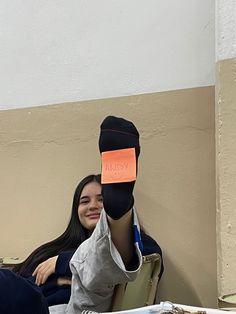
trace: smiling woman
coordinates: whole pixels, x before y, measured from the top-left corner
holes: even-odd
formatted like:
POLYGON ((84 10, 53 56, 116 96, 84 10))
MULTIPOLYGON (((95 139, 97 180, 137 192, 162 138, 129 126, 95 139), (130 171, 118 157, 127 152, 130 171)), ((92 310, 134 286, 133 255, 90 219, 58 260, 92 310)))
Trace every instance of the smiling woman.
POLYGON ((71 283, 71 273, 69 265, 70 260, 76 250, 80 245, 84 241, 88 238, 95 227, 99 219, 101 210, 103 206, 101 192, 101 176, 93 174, 87 176, 80 181, 75 190, 73 200, 70 220, 66 229, 59 237, 41 246, 31 253, 29 257, 22 263, 16 266, 13 270, 19 275, 37 284, 46 298, 49 306, 52 305, 64 303, 68 303, 70 297, 71 283))
POLYGON ((79 218, 81 223, 85 228, 89 230, 93 230, 95 227, 100 217, 101 211, 103 207, 103 201, 101 193, 101 185, 97 182, 93 181, 95 182, 88 183, 84 188, 81 194, 79 203, 78 212, 79 218))

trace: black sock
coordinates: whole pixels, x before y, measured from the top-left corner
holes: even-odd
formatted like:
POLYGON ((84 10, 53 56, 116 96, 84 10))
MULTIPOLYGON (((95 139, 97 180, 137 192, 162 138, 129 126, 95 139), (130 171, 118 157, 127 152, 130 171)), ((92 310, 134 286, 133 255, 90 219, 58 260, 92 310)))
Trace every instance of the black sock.
MULTIPOLYGON (((99 141, 99 145, 100 153, 107 151, 129 148, 135 148, 136 162, 137 166, 138 157, 140 152, 139 139, 139 134, 136 128, 133 123, 122 118, 118 118, 113 116, 109 116, 104 119, 101 125, 101 129, 99 141)), ((106 212, 110 217, 114 219, 118 219, 122 217, 125 213, 131 209, 134 203, 133 192, 135 181, 130 182, 105 184, 102 185, 102 192, 104 208, 106 212)))

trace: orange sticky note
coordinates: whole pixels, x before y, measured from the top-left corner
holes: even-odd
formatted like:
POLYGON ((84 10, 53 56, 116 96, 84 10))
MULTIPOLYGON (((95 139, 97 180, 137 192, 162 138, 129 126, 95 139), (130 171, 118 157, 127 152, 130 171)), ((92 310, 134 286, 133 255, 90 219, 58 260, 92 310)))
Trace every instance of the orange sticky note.
POLYGON ((102 175, 101 179, 103 184, 111 183, 130 182, 136 180, 136 165, 135 148, 124 149, 116 150, 112 151, 102 152, 102 175))

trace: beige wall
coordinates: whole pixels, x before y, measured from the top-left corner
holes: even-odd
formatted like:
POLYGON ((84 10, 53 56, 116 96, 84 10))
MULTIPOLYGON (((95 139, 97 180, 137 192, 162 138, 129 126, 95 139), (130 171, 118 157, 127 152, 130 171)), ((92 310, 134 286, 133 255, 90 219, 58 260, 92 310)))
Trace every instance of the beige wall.
POLYGON ((236 269, 235 271, 236 259, 236 216, 235 212, 236 204, 236 179, 236 165, 235 161, 236 151, 236 134, 235 130, 236 112, 235 108, 236 100, 236 58, 223 60, 218 62, 217 67, 216 118, 216 142, 217 170, 216 174, 217 180, 217 241, 218 245, 217 249, 218 255, 218 283, 220 295, 232 293, 236 293, 235 281, 236 269))
POLYGON ((139 164, 139 175, 136 187, 136 205, 144 225, 163 248, 165 261, 165 273, 160 286, 158 300, 168 300, 180 303, 213 307, 217 303, 216 269, 215 200, 215 170, 214 125, 214 87, 203 87, 183 90, 109 99, 14 110, 0 111, 0 189, 1 193, 0 204, 1 213, 0 230, 1 234, 0 239, 1 255, 25 257, 35 246, 51 239, 63 231, 68 221, 73 191, 78 180, 83 176, 101 170, 97 144, 100 123, 106 115, 111 114, 125 117, 134 121, 140 132, 142 149, 139 164))

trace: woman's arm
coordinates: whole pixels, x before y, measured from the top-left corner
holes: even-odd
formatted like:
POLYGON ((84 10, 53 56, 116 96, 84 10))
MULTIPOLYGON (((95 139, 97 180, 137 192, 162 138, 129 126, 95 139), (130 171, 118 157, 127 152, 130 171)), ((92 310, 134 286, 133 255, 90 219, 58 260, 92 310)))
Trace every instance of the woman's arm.
POLYGON ((36 268, 32 274, 32 276, 35 276, 35 282, 37 285, 41 285, 45 283, 48 278, 51 274, 55 273, 55 267, 58 256, 54 256, 39 264, 36 268))
POLYGON ((69 265, 70 260, 74 253, 74 251, 68 251, 66 252, 60 253, 59 255, 52 257, 41 263, 37 266, 32 275, 33 276, 35 276, 35 282, 37 285, 41 285, 45 283, 47 281, 48 277, 54 273, 55 273, 60 276, 65 277, 71 277, 71 273, 69 265))
POLYGON ((75 251, 75 250, 71 251, 67 251, 63 252, 58 255, 58 258, 56 262, 55 273, 60 276, 64 276, 71 277, 71 272, 70 268, 69 263, 75 251))

